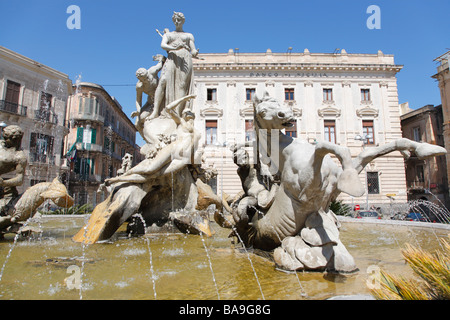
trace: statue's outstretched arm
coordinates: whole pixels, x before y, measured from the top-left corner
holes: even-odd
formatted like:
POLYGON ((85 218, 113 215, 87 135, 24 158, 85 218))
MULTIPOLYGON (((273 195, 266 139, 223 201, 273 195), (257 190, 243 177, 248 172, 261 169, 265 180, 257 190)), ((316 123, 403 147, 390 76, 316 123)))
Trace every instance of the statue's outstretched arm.
POLYGON ((357 158, 353 160, 353 165, 359 174, 363 170, 366 165, 376 158, 387 154, 394 151, 398 151, 402 153, 405 157, 409 157, 411 151, 415 152, 415 153, 419 159, 423 159, 435 156, 444 155, 447 153, 445 148, 436 145, 432 145, 427 143, 422 143, 410 140, 405 138, 402 138, 378 147, 371 147, 367 148, 359 154, 357 158))
POLYGON ((137 85, 136 88, 136 108, 137 112, 140 112, 141 110, 142 105, 142 101, 143 89, 137 85))

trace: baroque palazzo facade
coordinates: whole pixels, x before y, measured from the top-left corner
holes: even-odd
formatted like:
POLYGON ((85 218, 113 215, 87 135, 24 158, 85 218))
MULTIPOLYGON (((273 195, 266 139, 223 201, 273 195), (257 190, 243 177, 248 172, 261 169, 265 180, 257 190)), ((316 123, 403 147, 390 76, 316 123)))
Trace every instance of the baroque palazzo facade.
MULTIPOLYGON (((229 145, 251 140, 254 136, 252 129, 253 110, 252 99, 256 93, 267 92, 281 103, 291 107, 295 116, 295 125, 286 134, 314 143, 321 141, 329 141, 349 148, 354 158, 365 148, 372 148, 402 137, 396 75, 402 69, 401 65, 395 64, 393 55, 387 55, 380 51, 376 54, 348 54, 344 49, 337 53, 311 53, 306 49, 301 53, 273 53, 270 49, 263 53, 240 53, 230 49, 228 53, 210 53, 200 54, 199 59, 194 61, 195 91, 196 128, 203 134, 206 164, 217 168, 218 175, 212 183, 219 193, 235 195, 242 189, 229 145)), ((389 205, 394 198, 396 203, 407 202, 404 160, 400 152, 394 152, 371 162, 359 176, 368 190, 368 195, 356 199, 342 193, 340 199, 347 203, 374 206, 389 205)))
POLYGON ((70 166, 70 177, 69 190, 78 204, 90 203, 94 205, 104 200, 108 194, 103 190, 97 191, 101 183, 107 178, 116 176, 122 164, 122 159, 127 152, 133 156, 133 166, 140 162, 140 148, 135 144, 136 130, 134 125, 124 112, 118 100, 107 92, 101 85, 87 82, 80 82, 73 86, 73 94, 68 98, 67 118, 70 125, 70 129, 66 137, 65 152, 68 157, 68 166, 70 166))

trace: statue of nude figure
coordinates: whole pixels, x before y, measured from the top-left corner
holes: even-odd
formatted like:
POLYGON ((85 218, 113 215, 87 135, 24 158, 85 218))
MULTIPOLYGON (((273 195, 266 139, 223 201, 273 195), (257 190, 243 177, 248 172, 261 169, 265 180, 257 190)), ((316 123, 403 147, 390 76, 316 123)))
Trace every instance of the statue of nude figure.
POLYGON ((131 116, 132 118, 137 117, 135 124, 136 128, 143 138, 145 139, 143 131, 145 119, 150 115, 153 110, 155 92, 158 85, 159 81, 158 73, 162 68, 166 59, 163 55, 158 54, 158 55, 153 56, 153 60, 159 62, 155 65, 148 69, 143 68, 139 68, 136 72, 136 76, 139 80, 136 85, 136 111, 132 112, 131 116), (142 105, 143 96, 144 92, 147 96, 146 104, 142 105))
POLYGON ((195 98, 195 95, 188 95, 169 104, 166 108, 168 114, 172 116, 177 125, 176 133, 177 137, 176 141, 172 142, 161 149, 154 158, 146 159, 125 173, 123 175, 105 180, 105 185, 108 186, 115 183, 122 182, 137 183, 142 184, 157 176, 164 175, 180 170, 186 165, 192 162, 193 158, 200 136, 194 129, 194 123, 195 115, 188 109, 183 110, 181 118, 173 109, 180 104, 195 98))
POLYGON ((14 125, 9 125, 3 131, 3 139, 0 143, 0 175, 15 171, 16 174, 13 178, 7 179, 0 178, 0 215, 4 216, 0 218, 0 224, 6 220, 11 220, 12 216, 8 214, 9 209, 13 204, 14 199, 19 195, 16 187, 23 184, 25 171, 27 164, 27 158, 23 150, 21 150, 21 142, 23 135, 22 129, 18 126, 14 125))

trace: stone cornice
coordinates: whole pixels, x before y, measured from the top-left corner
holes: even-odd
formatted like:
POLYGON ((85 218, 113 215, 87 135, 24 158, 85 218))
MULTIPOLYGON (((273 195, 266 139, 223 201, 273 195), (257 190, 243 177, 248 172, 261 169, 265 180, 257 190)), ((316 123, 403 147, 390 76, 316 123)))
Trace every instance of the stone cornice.
POLYGON ((65 81, 71 85, 72 83, 67 74, 64 73, 43 64, 22 55, 18 53, 1 46, 0 47, 0 57, 13 63, 20 65, 33 71, 39 73, 45 73, 45 76, 54 77, 52 78, 60 79, 65 81))
POLYGON ((329 72, 341 71, 352 72, 362 71, 381 72, 399 72, 403 67, 402 65, 380 64, 337 64, 315 63, 300 63, 296 64, 292 63, 203 63, 199 64, 194 64, 194 71, 213 71, 217 72, 224 71, 278 71, 282 72, 289 71, 329 72))

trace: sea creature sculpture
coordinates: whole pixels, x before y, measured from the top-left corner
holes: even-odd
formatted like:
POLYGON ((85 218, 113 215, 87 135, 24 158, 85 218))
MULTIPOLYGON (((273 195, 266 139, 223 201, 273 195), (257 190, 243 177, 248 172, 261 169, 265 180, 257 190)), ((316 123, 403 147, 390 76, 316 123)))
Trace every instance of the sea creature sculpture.
POLYGON ((282 106, 266 93, 262 96, 256 95, 254 102, 254 124, 257 141, 257 160, 254 168, 260 171, 262 163, 268 165, 271 174, 280 178, 278 187, 271 205, 263 207, 254 202, 244 208, 238 205, 234 208, 235 231, 247 246, 273 252, 276 264, 283 268, 291 270, 333 270, 343 272, 350 272, 357 269, 353 258, 339 239, 339 223, 333 212, 328 209, 331 202, 342 192, 357 197, 363 195, 365 190, 359 179, 358 175, 370 161, 393 151, 401 151, 406 157, 412 150, 420 159, 445 154, 447 150, 438 146, 415 142, 407 139, 400 139, 379 147, 367 148, 354 159, 351 158, 349 149, 327 142, 319 142, 314 145, 302 140, 291 138, 280 131, 290 126, 293 119, 292 110, 286 106, 282 106), (340 162, 340 167, 328 154, 334 154, 340 162))

